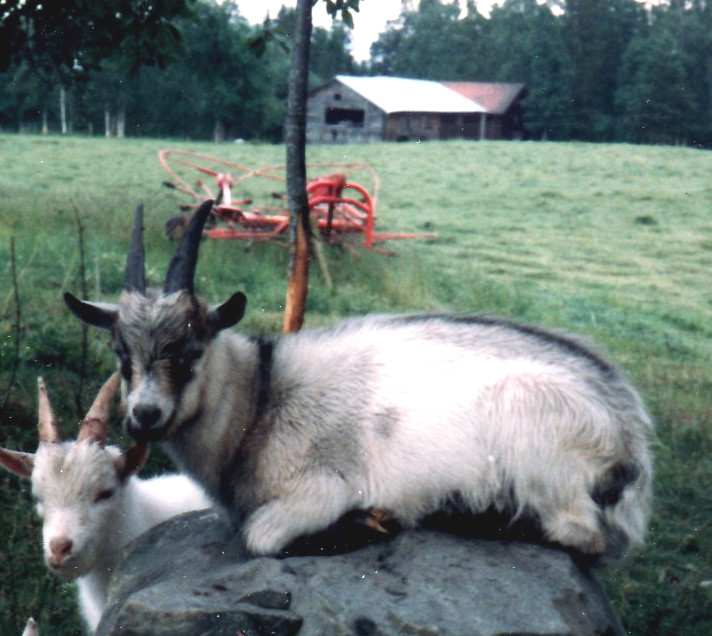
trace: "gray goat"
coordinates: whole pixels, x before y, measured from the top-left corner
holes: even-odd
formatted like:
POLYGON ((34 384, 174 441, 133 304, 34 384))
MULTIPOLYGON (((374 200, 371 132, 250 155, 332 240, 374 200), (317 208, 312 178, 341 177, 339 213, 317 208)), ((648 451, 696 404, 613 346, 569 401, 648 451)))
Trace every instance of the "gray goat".
POLYGON ((490 509, 537 520, 545 539, 590 555, 617 558, 645 535, 651 498, 652 461, 649 446, 651 422, 637 393, 620 372, 577 340, 506 320, 463 315, 379 315, 348 320, 330 329, 300 332, 265 341, 225 330, 242 319, 247 299, 238 292, 222 305, 210 308, 195 294, 193 282, 203 225, 211 211, 210 200, 197 209, 170 265, 162 293, 146 292, 142 232, 142 207, 137 210, 127 264, 126 288, 117 305, 85 302, 65 293, 66 304, 82 321, 110 330, 112 344, 118 356, 127 406, 126 431, 139 442, 159 442, 181 469, 194 477, 241 523, 247 547, 254 554, 275 554, 296 538, 325 528, 349 510, 381 509, 406 527, 453 501, 474 514, 490 509))

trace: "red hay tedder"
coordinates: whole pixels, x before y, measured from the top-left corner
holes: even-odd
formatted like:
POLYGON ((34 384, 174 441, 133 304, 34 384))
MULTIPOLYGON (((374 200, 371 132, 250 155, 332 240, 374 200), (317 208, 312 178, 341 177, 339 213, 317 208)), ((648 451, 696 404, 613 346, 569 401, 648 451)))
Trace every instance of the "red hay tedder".
MULTIPOLYGON (((283 185, 285 181, 285 165, 252 169, 208 155, 179 150, 161 150, 158 160, 172 179, 163 184, 193 199, 192 203, 180 207, 185 210, 196 208, 206 199, 215 199, 214 216, 204 235, 214 239, 233 239, 253 241, 268 241, 278 238, 288 227, 289 215, 285 193, 275 190, 275 183, 283 185), (202 175, 190 185, 191 173, 202 175), (239 190, 238 199, 233 190, 239 190)), ((374 231, 379 179, 372 167, 364 163, 308 164, 309 172, 324 173, 308 179, 307 191, 312 224, 329 243, 341 244, 345 235, 364 234, 364 247, 372 248, 375 243, 404 238, 432 238, 435 234, 395 233, 378 233, 374 231), (347 172, 363 174, 370 182, 370 192, 363 186, 347 178, 347 172)), ((172 236, 179 234, 187 221, 183 216, 169 221, 168 230, 172 236)))

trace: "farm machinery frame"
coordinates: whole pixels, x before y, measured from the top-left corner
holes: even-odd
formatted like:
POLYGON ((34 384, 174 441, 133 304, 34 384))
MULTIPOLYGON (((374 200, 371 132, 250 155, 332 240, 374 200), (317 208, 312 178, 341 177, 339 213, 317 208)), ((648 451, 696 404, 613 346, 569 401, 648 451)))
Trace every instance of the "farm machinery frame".
MULTIPOLYGON (((214 199, 213 220, 203 233, 210 238, 220 240, 270 241, 278 239, 288 228, 289 216, 286 195, 281 191, 285 181, 285 166, 273 166, 253 169, 210 155, 180 150, 169 149, 159 151, 159 161, 171 179, 163 184, 188 197, 192 202, 180 206, 184 210, 195 209, 206 199, 214 199), (191 173, 197 173, 198 178, 191 183, 191 173)), ((328 243, 341 244, 347 235, 362 235, 364 248, 373 248, 376 244, 397 239, 432 238, 433 234, 376 232, 375 228, 379 183, 379 177, 368 163, 348 163, 317 163, 306 166, 311 174, 307 181, 307 192, 312 226, 328 243), (370 182, 368 187, 349 178, 350 173, 362 175, 370 182)), ((186 219, 179 218, 169 223, 168 231, 172 234, 179 232, 186 219)))

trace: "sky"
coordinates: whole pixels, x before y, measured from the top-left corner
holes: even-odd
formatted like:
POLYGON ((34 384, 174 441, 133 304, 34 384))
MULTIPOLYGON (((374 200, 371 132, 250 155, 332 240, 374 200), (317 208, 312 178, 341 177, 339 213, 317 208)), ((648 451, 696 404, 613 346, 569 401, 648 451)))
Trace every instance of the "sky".
MULTIPOLYGON (((363 61, 369 58, 370 46, 385 29, 387 21, 396 19, 400 15, 401 5, 401 0, 361 0, 359 13, 353 13, 354 21, 354 29, 352 35, 352 56, 358 61, 363 61)), ((292 7, 296 5, 296 0, 237 0, 240 12, 252 23, 257 24, 263 21, 268 11, 271 17, 275 17, 283 4, 292 7)), ((316 6, 313 12, 313 21, 315 26, 330 28, 332 19, 328 16, 325 6, 316 6)), ((491 0, 478 0, 477 5, 481 13, 485 6, 491 4, 491 0)), ((413 0, 412 5, 417 6, 417 0, 413 0)))
MULTIPOLYGON (((353 13, 354 21, 354 29, 352 33, 352 48, 351 52, 355 60, 360 61, 368 60, 370 55, 370 46, 385 29, 388 21, 396 19, 400 14, 402 4, 401 0, 361 0, 359 13, 353 13)), ((271 17, 276 17, 282 4, 293 8, 296 4, 296 0, 236 0, 241 14, 254 24, 261 24, 268 12, 271 17)), ((326 7, 317 5, 313 12, 313 22, 315 26, 330 28, 332 22, 326 11, 326 7)), ((489 15, 489 11, 492 5, 498 4, 500 0, 476 0, 476 5, 479 12, 484 15, 489 15)), ((664 0, 637 0, 649 4, 657 4, 664 0)), ((411 0, 412 7, 417 7, 419 0, 411 0)), ((465 2, 461 2, 461 6, 465 6, 465 2)))
MULTIPOLYGON (((370 56, 370 46, 386 28, 388 21, 397 19, 401 12, 402 0, 361 0, 359 13, 353 13, 354 21, 354 29, 352 33, 352 56, 359 62, 368 60, 370 56)), ((282 5, 292 7, 296 6, 296 0, 235 0, 241 13, 251 24, 261 24, 268 13, 273 19, 277 15, 282 5)), ((313 12, 313 20, 316 27, 330 28, 332 21, 328 15, 324 3, 318 3, 313 12)), ((493 5, 501 3, 502 0, 476 0, 475 4, 479 12, 484 15, 489 15, 489 10, 493 5)), ((660 4, 667 0, 637 0, 649 4, 660 4)), ((409 0, 414 9, 419 4, 419 0, 409 0)), ((464 0, 460 6, 466 6, 464 0)), ((454 0, 443 0, 448 3, 454 0)), ((4 3, 0 0, 0 6, 4 3)))

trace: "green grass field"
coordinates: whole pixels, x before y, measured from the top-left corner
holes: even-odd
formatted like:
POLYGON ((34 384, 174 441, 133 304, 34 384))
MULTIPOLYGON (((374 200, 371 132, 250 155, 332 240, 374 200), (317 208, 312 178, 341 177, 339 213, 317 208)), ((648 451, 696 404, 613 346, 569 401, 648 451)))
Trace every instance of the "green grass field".
MULTIPOLYGON (((610 596, 631 635, 712 634, 712 408, 712 286, 709 281, 712 247, 712 154, 694 149, 644 146, 456 141, 427 143, 316 147, 308 151, 311 162, 369 162, 380 176, 377 230, 438 233, 438 238, 388 243, 395 255, 364 251, 357 240, 347 249, 324 247, 333 287, 328 288, 316 265, 312 267, 307 326, 334 322, 344 316, 378 311, 439 310, 494 313, 584 335, 610 354, 636 383, 656 422, 656 505, 647 544, 621 565, 602 572, 610 596)), ((63 290, 80 293, 83 279, 91 296, 113 301, 122 286, 125 250, 135 204, 145 202, 148 279, 160 285, 173 247, 162 226, 184 200, 160 184, 166 177, 157 160, 158 149, 172 147, 208 153, 252 168, 284 163, 284 148, 272 146, 0 135, 0 398, 3 445, 34 450, 35 376, 44 375, 65 430, 72 431, 82 406, 115 364, 104 335, 89 331, 86 358, 82 356, 81 329, 60 301, 63 290), (11 264, 11 240, 16 254, 14 276, 11 264), (85 250, 79 253, 80 225, 85 250)), ((30 613, 52 634, 79 634, 71 588, 46 575, 40 558, 38 526, 30 511, 29 488, 3 472, 0 477, 0 634, 17 634, 30 613)), ((243 328, 253 334, 279 331, 284 300, 287 250, 279 245, 205 241, 195 285, 213 303, 240 289, 249 297, 248 313, 243 328)))

